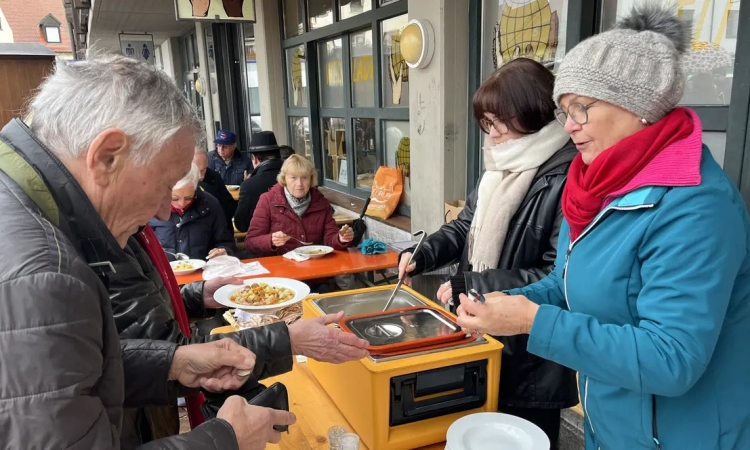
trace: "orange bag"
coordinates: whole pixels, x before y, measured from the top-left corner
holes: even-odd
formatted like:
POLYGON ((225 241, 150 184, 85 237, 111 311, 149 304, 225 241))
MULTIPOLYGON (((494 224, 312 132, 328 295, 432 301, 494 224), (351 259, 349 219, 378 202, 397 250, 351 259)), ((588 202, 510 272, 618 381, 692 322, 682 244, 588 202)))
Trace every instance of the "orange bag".
POLYGON ((402 173, 400 169, 381 166, 376 173, 372 187, 371 200, 366 215, 384 220, 390 217, 396 209, 399 203, 403 190, 403 180, 402 173))

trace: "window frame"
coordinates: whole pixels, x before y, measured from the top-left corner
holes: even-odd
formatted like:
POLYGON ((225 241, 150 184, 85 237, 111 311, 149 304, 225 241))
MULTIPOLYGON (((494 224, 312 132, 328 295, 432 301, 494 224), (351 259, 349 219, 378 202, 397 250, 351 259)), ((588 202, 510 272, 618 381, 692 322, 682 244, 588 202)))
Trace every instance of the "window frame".
MULTIPOLYGON (((305 21, 303 34, 282 40, 281 46, 284 75, 285 109, 285 124, 288 136, 292 136, 290 117, 308 117, 313 158, 321 185, 332 190, 364 199, 371 195, 371 191, 356 187, 357 166, 354 133, 354 118, 371 118, 375 120, 375 137, 378 166, 386 165, 386 151, 383 133, 384 121, 409 121, 409 106, 395 107, 383 107, 383 87, 387 80, 383 80, 380 34, 382 21, 408 13, 408 0, 400 0, 381 7, 377 0, 373 1, 373 9, 340 21, 340 4, 338 0, 334 3, 334 24, 310 31, 307 0, 304 4, 305 21), (374 100, 373 107, 352 107, 351 62, 350 35, 368 29, 373 33, 373 50, 374 100), (342 67, 344 82, 344 94, 345 108, 324 108, 320 102, 320 84, 318 43, 342 38, 342 67), (322 146, 323 119, 332 117, 345 119, 345 143, 347 151, 347 186, 326 179, 324 170, 326 154, 322 146), (307 107, 289 106, 290 93, 287 75, 289 71, 286 51, 302 45, 305 49, 307 107)), ((410 217, 410 206, 399 204, 397 212, 410 217)), ((280 30, 284 25, 284 3, 279 1, 280 30)))

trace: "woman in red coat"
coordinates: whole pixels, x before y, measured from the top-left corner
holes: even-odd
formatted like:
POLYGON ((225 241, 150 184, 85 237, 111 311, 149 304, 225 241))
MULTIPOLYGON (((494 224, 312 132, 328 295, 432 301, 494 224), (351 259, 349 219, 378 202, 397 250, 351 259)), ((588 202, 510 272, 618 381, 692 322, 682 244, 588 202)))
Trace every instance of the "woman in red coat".
POLYGON ((278 176, 278 184, 274 185, 269 191, 261 196, 253 215, 245 242, 246 250, 259 256, 281 255, 304 245, 299 241, 330 246, 337 250, 345 250, 353 239, 353 230, 347 226, 339 230, 333 217, 333 207, 317 189, 317 175, 313 163, 302 155, 292 155, 284 163, 278 176))

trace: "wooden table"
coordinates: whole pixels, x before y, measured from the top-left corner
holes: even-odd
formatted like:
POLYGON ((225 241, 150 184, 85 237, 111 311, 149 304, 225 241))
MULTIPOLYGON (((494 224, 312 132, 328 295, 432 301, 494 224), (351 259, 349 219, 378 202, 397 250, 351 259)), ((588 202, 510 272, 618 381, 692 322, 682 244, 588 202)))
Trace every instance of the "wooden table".
MULTIPOLYGON (((350 249, 346 251, 337 251, 322 258, 312 258, 302 263, 287 259, 282 256, 275 256, 244 260, 243 263, 259 261, 270 273, 257 276, 267 277, 279 277, 290 278, 302 281, 330 277, 347 274, 356 274, 377 271, 397 267, 398 263, 398 253, 390 250, 383 254, 373 255, 363 255, 359 249, 350 249)), ((192 282, 202 280, 202 272, 198 271, 191 274, 176 277, 178 284, 182 285, 192 282)))
MULTIPOLYGON (((293 371, 277 377, 262 380, 263 385, 270 386, 275 382, 282 382, 288 389, 290 405, 290 410, 296 415, 297 421, 295 425, 290 426, 289 434, 282 434, 282 441, 278 444, 269 444, 266 449, 281 450, 328 450, 327 430, 334 425, 340 425, 353 432, 352 428, 327 394, 311 373, 306 363, 295 363, 293 371)), ((422 447, 422 450, 444 450, 445 443, 422 447)), ((359 450, 369 450, 368 446, 361 442, 359 450)))

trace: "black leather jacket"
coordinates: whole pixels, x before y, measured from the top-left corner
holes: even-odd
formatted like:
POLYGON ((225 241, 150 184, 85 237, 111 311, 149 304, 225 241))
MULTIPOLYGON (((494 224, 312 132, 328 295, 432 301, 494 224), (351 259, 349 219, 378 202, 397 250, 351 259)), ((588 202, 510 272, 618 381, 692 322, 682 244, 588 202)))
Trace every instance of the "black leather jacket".
MULTIPOLYGON (((477 191, 472 192, 457 219, 444 225, 425 240, 422 250, 415 257, 417 266, 415 275, 458 263, 458 273, 450 279, 454 297, 454 304, 458 306, 458 295, 472 288, 482 293, 506 290, 525 286, 544 278, 553 268, 557 250, 557 241, 562 219, 560 201, 569 165, 578 151, 570 141, 540 167, 519 209, 512 218, 497 268, 479 273, 472 272, 468 257, 468 234, 476 207, 477 191)), ((496 338, 504 344, 500 393, 500 404, 506 406, 559 409, 574 406, 578 401, 575 372, 557 364, 529 354, 526 350, 528 335, 496 338)))
MULTIPOLYGON (((135 237, 131 237, 125 250, 127 260, 115 264, 116 273, 111 274, 109 288, 115 324, 121 339, 151 339, 172 342, 180 345, 207 342, 229 337, 255 353, 257 358, 253 377, 259 379, 281 374, 291 370, 293 361, 289 336, 286 325, 281 323, 224 335, 199 335, 193 330, 191 338, 187 338, 179 329, 168 292, 156 269, 135 237)), ((149 440, 156 426, 163 432, 176 432, 169 419, 158 419, 165 416, 174 416, 174 412, 155 412, 153 408, 125 410, 122 435, 122 448, 129 448, 149 440)), ((203 304, 203 282, 194 282, 182 287, 181 292, 188 316, 193 319, 207 316, 203 304)), ((176 409, 176 401, 171 406, 176 409)))

